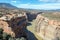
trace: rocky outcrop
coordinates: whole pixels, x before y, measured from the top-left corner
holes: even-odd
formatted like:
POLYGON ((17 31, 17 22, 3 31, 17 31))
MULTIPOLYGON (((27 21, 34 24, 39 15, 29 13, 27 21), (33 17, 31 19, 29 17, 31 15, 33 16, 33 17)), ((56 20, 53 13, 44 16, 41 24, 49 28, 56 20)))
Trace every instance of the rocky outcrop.
POLYGON ((5 20, 0 20, 0 29, 1 27, 4 31, 5 32, 11 35, 15 36, 15 34, 14 34, 9 26, 8 22, 4 21, 5 20))
POLYGON ((0 17, 0 28, 3 28, 4 32, 6 32, 6 33, 11 35, 13 37, 27 37, 26 32, 24 30, 26 27, 27 21, 26 14, 25 13, 21 14, 22 13, 18 14, 5 14, 4 16, 0 17))
POLYGON ((41 14, 39 14, 36 19, 36 25, 35 30, 38 36, 42 37, 43 40, 60 40, 60 22, 56 20, 50 20, 50 19, 40 15, 41 14))

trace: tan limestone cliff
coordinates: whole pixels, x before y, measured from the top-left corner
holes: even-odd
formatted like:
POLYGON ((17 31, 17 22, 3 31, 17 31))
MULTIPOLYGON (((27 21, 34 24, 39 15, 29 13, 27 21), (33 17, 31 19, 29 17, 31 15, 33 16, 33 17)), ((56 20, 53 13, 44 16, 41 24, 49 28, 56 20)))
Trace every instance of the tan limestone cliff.
POLYGON ((56 20, 50 20, 50 19, 40 15, 41 14, 39 14, 36 19, 36 23, 35 30, 38 36, 42 37, 43 39, 44 40, 56 40, 60 39, 60 22, 56 20))

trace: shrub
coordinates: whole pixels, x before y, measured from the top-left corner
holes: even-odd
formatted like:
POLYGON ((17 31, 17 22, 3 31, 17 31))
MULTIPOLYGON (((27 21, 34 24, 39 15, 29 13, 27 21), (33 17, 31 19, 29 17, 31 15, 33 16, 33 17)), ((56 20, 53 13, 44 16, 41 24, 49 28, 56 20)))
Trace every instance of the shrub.
POLYGON ((19 38, 15 38, 11 37, 11 35, 6 34, 8 33, 3 32, 3 29, 0 29, 0 40, 25 40, 27 39, 23 37, 19 38))

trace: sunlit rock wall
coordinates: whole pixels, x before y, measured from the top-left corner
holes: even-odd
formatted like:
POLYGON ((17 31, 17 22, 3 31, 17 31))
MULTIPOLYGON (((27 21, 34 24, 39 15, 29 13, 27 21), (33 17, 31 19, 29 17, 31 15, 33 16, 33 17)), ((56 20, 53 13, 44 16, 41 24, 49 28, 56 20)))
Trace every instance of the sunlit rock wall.
POLYGON ((60 22, 56 20, 51 20, 47 18, 42 16, 39 14, 36 19, 35 32, 36 32, 38 36, 42 37, 43 40, 60 40, 60 22))

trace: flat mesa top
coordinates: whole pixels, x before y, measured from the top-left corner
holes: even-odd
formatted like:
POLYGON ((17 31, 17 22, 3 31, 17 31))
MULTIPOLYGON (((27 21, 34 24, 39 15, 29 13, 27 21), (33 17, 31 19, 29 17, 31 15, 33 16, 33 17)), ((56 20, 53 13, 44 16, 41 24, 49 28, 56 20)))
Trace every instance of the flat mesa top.
POLYGON ((41 15, 50 19, 60 21, 60 12, 47 12, 43 14, 41 15))

